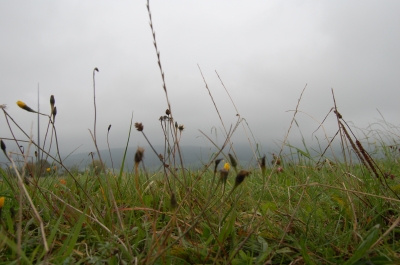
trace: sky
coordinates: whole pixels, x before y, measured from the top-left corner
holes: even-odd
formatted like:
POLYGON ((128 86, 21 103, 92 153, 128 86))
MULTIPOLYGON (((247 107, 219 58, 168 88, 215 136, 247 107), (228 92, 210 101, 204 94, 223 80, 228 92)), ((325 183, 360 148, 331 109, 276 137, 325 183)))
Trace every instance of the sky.
MULTIPOLYGON (((400 1, 390 1, 182 1, 149 1, 169 99, 175 120, 185 126, 181 141, 181 145, 212 146, 200 130, 220 145, 224 140, 224 129, 202 77, 201 70, 226 128, 236 125, 238 114, 248 122, 238 127, 232 138, 234 144, 246 143, 248 137, 263 146, 279 147, 287 132, 302 91, 305 87, 296 117, 299 127, 295 126, 290 130, 289 141, 300 145, 301 134, 309 144, 316 144, 316 136, 324 142, 323 130, 313 133, 334 105, 332 94, 333 89, 338 109, 346 121, 358 128, 366 128, 372 124, 381 123, 382 118, 398 127, 400 88, 400 1), (216 73, 217 71, 225 86, 225 91, 216 73)), ((107 127, 112 124, 109 137, 110 148, 124 147, 128 139, 130 121, 143 123, 145 134, 153 144, 162 144, 164 139, 159 119, 168 107, 155 51, 145 1, 0 1, 0 104, 6 104, 8 113, 27 133, 37 137, 37 116, 18 108, 16 101, 20 100, 37 110, 37 92, 40 87, 40 111, 48 114, 50 110, 49 97, 54 95, 58 112, 55 122, 61 153, 94 151, 94 145, 89 132, 94 127, 93 70, 96 66, 100 71, 95 75, 97 116, 97 142, 100 149, 107 149, 107 127)), ((337 132, 337 121, 331 113, 323 124, 327 135, 331 137, 337 132)), ((129 146, 145 145, 146 141, 141 133, 132 130, 129 146)), ((0 121, 0 138, 12 137, 4 116, 0 121)), ((41 142, 48 126, 44 116, 41 120, 41 142)), ((16 126, 11 126, 18 139, 26 139, 16 126)), ((16 143, 6 141, 8 151, 16 150, 16 143)))

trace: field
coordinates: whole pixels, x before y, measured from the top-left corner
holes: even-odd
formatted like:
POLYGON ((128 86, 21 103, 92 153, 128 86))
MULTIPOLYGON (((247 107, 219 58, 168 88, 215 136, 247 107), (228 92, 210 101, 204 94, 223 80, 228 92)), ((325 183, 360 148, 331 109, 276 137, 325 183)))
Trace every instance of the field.
MULTIPOLYGON (((48 117, 49 125, 46 135, 47 142, 40 146, 29 138, 28 134, 16 123, 2 104, 5 120, 2 124, 9 127, 13 124, 26 135, 26 139, 6 139, 10 141, 30 141, 32 149, 38 148, 54 164, 31 163, 26 156, 24 165, 16 165, 7 150, 6 142, 1 139, 1 149, 9 160, 7 167, 0 170, 0 264, 400 264, 400 204, 399 129, 383 119, 378 129, 369 128, 362 139, 357 139, 353 132, 356 128, 350 126, 334 106, 330 113, 337 119, 337 131, 329 132, 326 138, 340 143, 340 153, 334 153, 330 140, 323 144, 318 155, 311 154, 306 144, 300 148, 287 144, 286 139, 296 121, 297 107, 279 153, 266 156, 253 149, 258 165, 253 168, 244 168, 237 159, 230 137, 245 123, 239 116, 236 124, 229 129, 223 125, 225 142, 222 146, 215 145, 217 151, 204 162, 204 168, 193 170, 184 166, 180 150, 180 137, 184 132, 184 127, 175 123, 152 23, 150 23, 168 109, 161 119, 165 145, 162 155, 146 149, 159 155, 161 169, 152 173, 143 167, 143 149, 138 148, 135 157, 135 165, 131 172, 123 172, 123 161, 118 171, 105 167, 98 149, 98 159, 92 161, 91 169, 84 172, 65 167, 60 160, 56 127, 54 121, 57 114, 54 97, 50 96, 51 114, 38 114, 48 117), (50 144, 56 147, 57 155, 48 154, 50 144)), ((152 147, 142 123, 131 121, 126 148, 132 133, 137 130, 152 147)), ((17 101, 21 111, 37 113, 23 102, 17 101)), ((96 116, 92 133, 93 144, 97 149, 96 116)), ((95 92, 96 67, 93 71, 93 91, 95 92)), ((213 145, 213 140, 205 135, 213 145)))

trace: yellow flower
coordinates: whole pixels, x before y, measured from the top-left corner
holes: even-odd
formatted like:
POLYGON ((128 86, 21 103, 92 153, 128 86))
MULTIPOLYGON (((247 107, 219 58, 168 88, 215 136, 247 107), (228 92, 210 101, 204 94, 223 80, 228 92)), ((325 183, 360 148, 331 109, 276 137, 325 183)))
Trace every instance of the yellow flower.
POLYGON ((4 205, 5 199, 5 197, 0 197, 0 209, 2 209, 4 205))
POLYGON ((47 168, 46 171, 49 172, 50 172, 51 168, 47 168))
POLYGON ((36 111, 35 111, 28 106, 23 102, 22 101, 18 101, 16 102, 19 107, 29 112, 33 112, 36 113, 36 111))
POLYGON ((66 180, 62 179, 59 181, 62 185, 66 185, 67 181, 66 183, 66 180))
POLYGON ((224 169, 228 171, 230 170, 230 164, 229 163, 225 163, 224 165, 224 169))

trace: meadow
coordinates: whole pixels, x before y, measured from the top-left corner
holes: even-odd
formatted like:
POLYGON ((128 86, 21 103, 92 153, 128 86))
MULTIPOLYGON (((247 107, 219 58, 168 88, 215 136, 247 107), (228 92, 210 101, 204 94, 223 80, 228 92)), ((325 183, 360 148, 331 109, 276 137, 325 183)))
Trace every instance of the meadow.
MULTIPOLYGON (((55 120, 57 113, 54 95, 50 97, 51 114, 38 113, 21 101, 16 102, 22 110, 49 118, 44 142, 39 146, 7 111, 5 105, 0 105, 5 118, 2 124, 10 129, 11 135, 17 129, 25 134, 26 139, 1 139, 1 149, 8 160, 7 167, 0 170, 0 264, 400 264, 400 228, 399 129, 383 119, 378 129, 363 130, 363 139, 358 139, 352 131, 358 129, 346 124, 345 113, 339 113, 333 96, 333 107, 329 115, 336 116, 337 130, 326 134, 326 142, 322 144, 319 155, 311 154, 307 145, 296 147, 288 144, 287 137, 296 121, 301 96, 279 153, 267 156, 259 153, 249 141, 258 165, 250 168, 241 166, 230 139, 245 123, 239 115, 236 123, 228 129, 221 120, 225 142, 218 146, 210 136, 204 135, 218 150, 205 161, 203 168, 194 170, 185 167, 180 147, 180 140, 185 128, 175 122, 168 95, 158 47, 148 6, 151 27, 167 108, 160 120, 164 137, 164 150, 147 149, 159 156, 160 170, 151 173, 143 165, 143 148, 137 149, 132 170, 124 171, 125 158, 117 171, 106 167, 97 147, 96 128, 96 102, 94 97, 94 122, 91 134, 99 159, 93 159, 91 170, 80 172, 64 166, 60 155, 55 120), (7 153, 7 145, 30 142, 31 149, 39 150, 37 164, 28 160, 29 150, 19 150, 18 154, 7 153), (340 143, 340 154, 334 153, 332 144, 334 139, 340 143), (17 155, 23 158, 24 163, 17 164, 13 159, 17 155), (43 166, 40 157, 51 163, 43 166), (57 150, 56 154, 50 153, 51 145, 57 150)), ((126 150, 132 133, 141 134, 151 147, 151 142, 146 136, 145 122, 131 121, 127 139, 126 150)), ((93 69, 93 91, 95 96, 95 77, 98 68, 93 69)), ((210 98, 219 112, 210 91, 210 98)))

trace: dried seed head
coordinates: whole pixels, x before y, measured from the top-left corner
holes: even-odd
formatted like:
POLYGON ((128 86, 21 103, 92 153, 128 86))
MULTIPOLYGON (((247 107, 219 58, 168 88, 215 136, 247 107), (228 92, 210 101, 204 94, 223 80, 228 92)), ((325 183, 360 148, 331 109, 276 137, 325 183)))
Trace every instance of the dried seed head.
POLYGON ((108 127, 108 132, 109 132, 111 128, 111 123, 108 127))
POLYGON ((6 109, 7 108, 6 104, 1 104, 0 107, 0 109, 6 109))
POLYGON ((136 164, 140 163, 142 161, 144 154, 144 149, 140 147, 138 147, 136 152, 135 155, 134 159, 135 163, 136 164))
POLYGON ((234 188, 241 184, 244 181, 245 177, 249 175, 250 173, 249 171, 245 170, 241 170, 237 175, 235 180, 235 184, 234 188))
POLYGON ((17 101, 17 105, 21 108, 29 112, 31 112, 36 113, 36 111, 35 111, 29 107, 23 102, 21 101, 17 101))
POLYGON ((139 131, 143 131, 144 127, 142 124, 143 123, 135 123, 134 125, 137 130, 139 131))
POLYGON ((54 107, 52 114, 54 118, 57 114, 57 107, 54 107))
POLYGON ((165 112, 167 116, 170 115, 170 110, 168 109, 167 108, 165 112))
POLYGON ((159 121, 161 121, 162 122, 164 118, 162 117, 164 116, 160 116, 159 121))
POLYGON ((158 156, 161 161, 165 159, 164 158, 162 154, 159 154, 158 156))
POLYGON ((179 123, 175 122, 175 128, 178 128, 178 124, 179 123))
POLYGON ((98 71, 100 70, 96 67, 95 69, 94 67, 94 71, 100 72, 98 71))
POLYGON ((180 131, 181 133, 185 128, 183 124, 182 124, 178 126, 178 128, 180 131))

